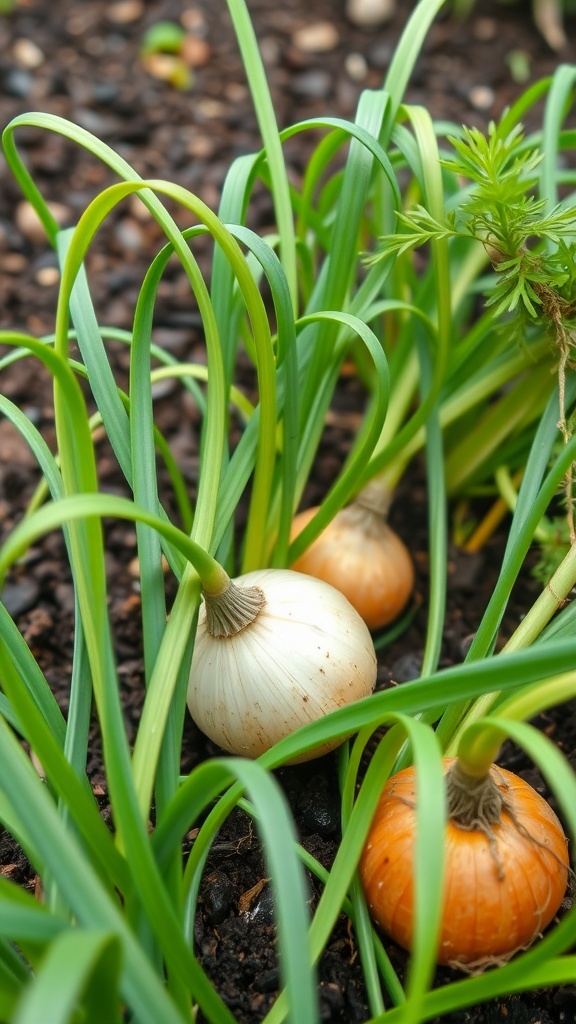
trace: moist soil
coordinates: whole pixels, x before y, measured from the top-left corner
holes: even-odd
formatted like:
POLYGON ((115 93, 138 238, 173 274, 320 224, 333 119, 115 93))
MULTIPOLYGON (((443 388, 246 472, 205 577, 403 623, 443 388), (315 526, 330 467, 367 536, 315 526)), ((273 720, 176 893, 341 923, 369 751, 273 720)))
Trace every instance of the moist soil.
MULTIPOLYGON (((235 157, 259 148, 257 128, 225 2, 52 2, 21 0, 0 21, 1 126, 23 111, 40 110, 58 114, 88 129, 116 149, 142 176, 176 180, 216 209, 227 169, 235 157), (181 21, 194 39, 188 56, 192 81, 181 90, 160 78, 161 67, 146 68, 139 51, 145 29, 163 19, 181 21)), ((281 4, 252 0, 250 10, 262 49, 279 125, 318 115, 352 117, 361 89, 379 87, 413 3, 401 3, 385 25, 365 31, 350 24, 342 2, 286 0, 281 4), (303 29, 321 23, 312 48, 303 29)), ((535 81, 576 56, 572 43, 554 53, 534 28, 527 3, 509 5, 478 2, 466 18, 440 17, 429 35, 408 90, 408 101, 426 106, 434 118, 484 127, 521 93, 523 73, 535 81)), ((238 809, 218 834, 203 879, 196 925, 196 947, 202 963, 240 1024, 254 1024, 265 1016, 279 991, 271 894, 265 875, 259 839, 248 818, 238 809)), ((63 706, 66 711, 73 637, 73 592, 60 538, 52 535, 36 546, 13 574, 2 596, 63 706)), ((45 334, 53 329, 58 277, 55 257, 29 218, 17 186, 0 164, 0 327, 45 334)), ((124 204, 102 230, 87 260, 91 287, 100 322, 129 329, 137 293, 148 264, 161 242, 157 229, 134 201, 124 204)), ((390 520, 412 549, 417 571, 414 618, 398 639, 379 649, 378 689, 400 684, 418 674, 426 627, 427 573, 426 494, 421 469, 416 465, 397 493, 390 520)), ((107 527, 110 604, 128 736, 133 739, 142 703, 142 646, 133 531, 124 523, 107 527)), ((29 167, 64 224, 74 223, 89 200, 113 178, 104 167, 56 134, 23 128, 17 137, 29 167)), ((491 595, 506 539, 497 535, 476 555, 450 547, 448 603, 441 664, 460 662, 491 595)), ((335 755, 276 773, 289 799, 301 843, 328 868, 340 839, 335 755)), ((322 1024, 352 1024, 369 1018, 356 942, 349 921, 341 916, 319 965, 322 1024)), ((574 985, 501 999, 442 1018, 461 1024, 576 1024, 576 977, 574 985)), ((155 339, 180 358, 202 359, 203 345, 197 311, 191 307, 188 284, 177 267, 169 268, 159 293, 155 339)), ((334 478, 349 448, 365 395, 354 377, 341 381, 306 497, 316 502, 334 478)), ((0 420, 0 523, 3 536, 20 518, 39 480, 33 457, 9 423, 0 420)), ((170 442, 194 496, 197 474, 198 412, 176 386, 168 382, 156 395, 157 422, 170 442)), ((54 439, 50 381, 27 359, 3 374, 2 391, 25 410, 50 443, 54 439)), ((576 767, 576 706, 572 704, 537 721, 576 767)), ((0 833, 0 872, 32 890, 37 884, 35 873, 9 835, 0 833)), ((505 641, 539 591, 527 568, 513 594, 500 636, 505 641)), ((183 748, 183 771, 220 752, 187 720, 183 748)), ((88 773, 105 817, 108 810, 99 734, 93 725, 88 773)), ((125 485, 104 442, 97 448, 102 488, 123 494, 125 485)), ((519 751, 506 746, 501 760, 549 797, 540 776, 519 751)), ((286 148, 291 172, 297 181, 316 139, 300 133, 286 148)), ((259 194, 250 217, 259 229, 272 224, 269 198, 259 194)), ((126 382, 127 351, 112 344, 110 356, 120 384, 126 382)), ((405 973, 406 955, 389 942, 386 947, 401 976, 405 973)), ((319 897, 319 884, 310 877, 311 907, 319 897)), ((576 23, 567 22, 568 39, 575 38, 576 23)), ((442 969, 438 985, 455 977, 442 969)))

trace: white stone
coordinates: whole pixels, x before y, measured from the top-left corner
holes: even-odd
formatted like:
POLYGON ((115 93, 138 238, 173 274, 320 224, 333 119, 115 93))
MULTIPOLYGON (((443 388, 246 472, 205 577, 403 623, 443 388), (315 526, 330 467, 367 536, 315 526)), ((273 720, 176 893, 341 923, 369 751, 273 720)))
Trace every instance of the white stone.
POLYGON ((327 52, 333 49, 338 45, 339 39, 339 35, 335 26, 330 21, 318 21, 304 26, 293 33, 292 40, 295 46, 302 51, 313 53, 327 52))
POLYGON ((355 25, 361 28, 370 28, 384 23, 389 20, 394 16, 396 9, 396 0, 347 0, 346 7, 346 14, 349 20, 355 25))
MULTIPOLYGON (((18 203, 15 212, 15 222, 18 229, 24 236, 34 242, 39 243, 46 240, 46 234, 43 226, 34 208, 28 201, 24 200, 18 203)), ((69 208, 62 204, 55 202, 48 202, 47 205, 52 215, 60 227, 70 218, 71 212, 69 208)))
POLYGON ((45 59, 44 53, 32 40, 25 38, 20 38, 14 41, 13 50, 13 56, 16 63, 21 67, 33 70, 41 66, 45 59))

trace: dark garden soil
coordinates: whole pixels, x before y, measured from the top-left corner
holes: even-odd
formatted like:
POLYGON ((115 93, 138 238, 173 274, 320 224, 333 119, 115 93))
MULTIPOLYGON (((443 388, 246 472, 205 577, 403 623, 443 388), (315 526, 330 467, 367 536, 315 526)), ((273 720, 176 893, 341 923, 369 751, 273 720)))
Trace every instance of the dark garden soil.
MULTIPOLYGON (((35 109, 59 114, 87 128, 113 146, 144 176, 171 178, 194 191, 215 209, 228 166, 235 157, 259 147, 256 125, 224 0, 81 2, 20 0, 11 14, 0 16, 0 119, 3 127, 17 113, 35 109), (194 80, 189 91, 178 91, 144 67, 138 49, 145 28, 161 19, 181 19, 195 40, 189 55, 194 80)), ((362 32, 345 18, 343 0, 252 0, 250 7, 264 56, 280 125, 322 113, 351 117, 362 88, 379 86, 402 27, 414 3, 399 0, 397 14, 383 27, 362 32), (323 22, 313 46, 302 29, 323 22)), ((435 118, 484 126, 522 91, 511 70, 526 68, 531 80, 552 72, 560 60, 576 59, 576 45, 554 54, 533 27, 528 2, 513 5, 479 2, 465 22, 442 17, 431 32, 409 88, 409 101, 426 105, 435 118)), ((240 810, 219 833, 202 886, 196 932, 198 955, 240 1023, 260 1021, 276 997, 278 984, 270 889, 266 882, 258 837, 240 810)), ((3 596, 65 710, 72 651, 73 594, 60 540, 53 535, 35 548, 12 576, 3 596)), ((55 258, 30 221, 17 187, 0 165, 0 326, 47 334, 53 327, 58 275, 55 258)), ((127 202, 113 217, 88 258, 90 282, 100 322, 128 328, 142 276, 161 239, 136 202, 127 202)), ((133 531, 119 523, 108 528, 110 604, 128 733, 133 736, 142 702, 142 664, 133 531)), ((391 518, 414 552, 420 606, 407 633, 379 653, 378 687, 397 685, 417 674, 426 623, 427 561, 425 490, 417 467, 397 495, 391 518)), ((102 166, 56 135, 25 129, 17 136, 30 168, 64 223, 73 223, 86 204, 111 178, 102 166)), ((448 608, 441 664, 459 662, 491 594, 503 549, 504 538, 498 536, 476 556, 450 550, 448 608)), ((328 867, 338 845, 336 761, 330 756, 303 767, 288 768, 277 773, 292 806, 301 842, 328 867)), ((341 918, 320 964, 321 1020, 327 1024, 350 1024, 367 1020, 368 1012, 354 937, 347 920, 341 918)), ((576 977, 574 986, 504 999, 445 1018, 475 1024, 576 1024, 576 977)), ((174 266, 161 287, 157 316, 157 340, 179 356, 202 358, 202 337, 184 276, 174 266)), ((38 479, 34 460, 10 424, 0 420, 0 534, 5 534, 21 515, 38 479)), ((342 384, 329 420, 308 498, 317 499, 333 478, 345 455, 364 395, 356 380, 342 384)), ((172 444, 193 493, 197 468, 197 413, 171 382, 157 396, 157 420, 172 444)), ((2 375, 2 391, 23 407, 49 440, 53 437, 50 381, 26 360, 2 375)), ((576 765, 576 706, 543 717, 539 723, 576 765)), ((33 889, 35 875, 8 835, 0 833, 0 872, 33 889)), ((513 596, 501 636, 506 639, 538 592, 527 572, 513 596)), ((183 771, 218 752, 188 721, 185 730, 183 771)), ((90 778, 106 814, 106 784, 96 728, 91 741, 90 778)), ((124 488, 111 453, 99 447, 99 470, 104 489, 124 488)), ((306 161, 309 143, 301 134, 286 152, 296 180, 306 161)), ((510 749, 503 760, 544 792, 543 783, 523 757, 510 749)), ((270 201, 263 194, 251 215, 258 228, 271 223, 270 201)), ((126 376, 126 353, 120 348, 112 354, 121 382, 126 376)), ((402 973, 406 956, 389 944, 392 960, 402 973)), ((318 885, 311 879, 311 903, 318 898, 318 885)), ((567 29, 574 39, 576 22, 567 29)))

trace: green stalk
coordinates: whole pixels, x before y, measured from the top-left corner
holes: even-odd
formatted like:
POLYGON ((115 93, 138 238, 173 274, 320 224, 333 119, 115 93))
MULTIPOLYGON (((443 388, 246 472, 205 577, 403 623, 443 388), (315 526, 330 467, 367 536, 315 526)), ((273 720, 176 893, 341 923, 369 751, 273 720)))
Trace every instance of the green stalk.
POLYGON ((410 17, 399 42, 395 48, 393 58, 390 64, 383 87, 390 97, 390 103, 383 129, 383 138, 388 139, 400 106, 403 101, 406 89, 415 64, 421 53, 423 44, 433 20, 444 4, 445 0, 420 0, 410 17))
POLYGON ((506 393, 493 405, 483 415, 476 426, 447 457, 445 470, 450 493, 454 494, 465 487, 466 483, 491 454, 498 449, 514 430, 518 430, 526 423, 539 416, 554 385, 554 377, 531 372, 524 378, 520 378, 515 384, 514 388, 506 393))
POLYGON ((294 315, 298 307, 298 284, 296 258, 295 233, 287 174, 272 100, 254 29, 244 0, 226 0, 241 53, 260 131, 263 140, 270 173, 271 188, 277 226, 280 237, 280 252, 292 299, 294 315))
MULTIPOLYGON (((502 649, 501 654, 527 649, 540 635, 553 616, 564 603, 576 585, 576 545, 572 545, 567 554, 547 585, 502 649)), ((487 714, 501 695, 500 691, 496 690, 479 697, 467 714, 461 725, 452 738, 446 752, 449 757, 454 754, 464 730, 480 718, 487 714)))
POLYGON ((493 716, 507 720, 529 721, 547 709, 572 700, 576 692, 576 672, 571 671, 550 678, 509 697, 494 710, 493 716))

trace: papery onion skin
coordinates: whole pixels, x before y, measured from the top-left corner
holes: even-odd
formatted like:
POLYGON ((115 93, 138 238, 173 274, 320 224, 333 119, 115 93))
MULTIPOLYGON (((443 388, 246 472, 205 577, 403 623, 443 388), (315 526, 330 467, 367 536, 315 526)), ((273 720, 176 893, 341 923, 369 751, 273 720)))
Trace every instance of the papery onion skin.
MULTIPOLYGON (((362 620, 341 593, 321 581, 305 578, 291 570, 270 569, 251 572, 233 580, 238 587, 260 587, 265 595, 265 603, 254 621, 233 636, 221 638, 211 636, 207 628, 205 607, 200 610, 187 698, 191 715, 204 733, 229 753, 255 758, 301 726, 372 693, 376 679, 376 658, 370 633, 362 620)), ((298 759, 306 760, 328 752, 340 743, 341 739, 317 748, 298 759)))
MULTIPOLYGON (((292 569, 321 579, 340 590, 356 609, 371 630, 380 629, 394 621, 404 609, 413 591, 415 578, 413 563, 406 546, 397 534, 380 518, 371 517, 373 528, 369 529, 351 515, 351 507, 342 510, 292 565, 292 569)), ((291 534, 292 541, 318 511, 316 506, 301 512, 294 518, 291 534)))
MULTIPOLYGON (((557 817, 544 799, 519 777, 494 765, 491 774, 513 812, 514 819, 504 810, 501 822, 493 826, 494 848, 485 832, 475 830, 464 830, 451 820, 446 823, 446 853, 444 902, 438 962, 455 967, 478 969, 506 959, 535 940, 556 914, 566 891, 569 869, 567 841, 557 817)), ((395 775, 386 785, 377 808, 360 863, 360 874, 371 914, 381 929, 407 950, 411 948, 413 925, 413 870, 416 790, 414 768, 408 768, 395 775)), ((454 761, 447 758, 444 763, 446 771, 454 761)))

